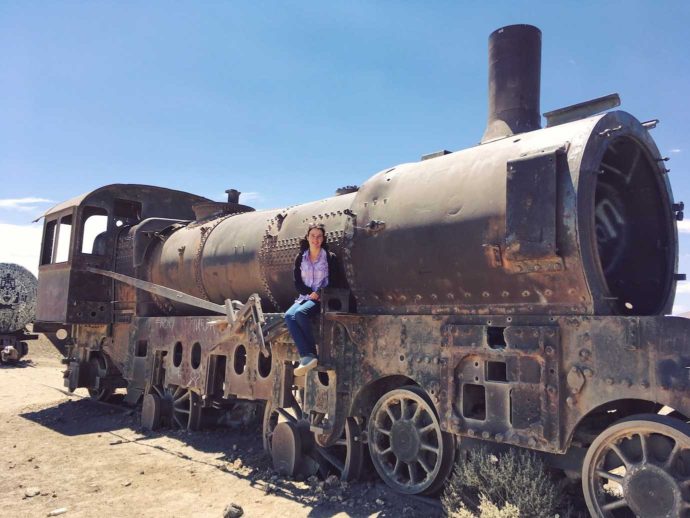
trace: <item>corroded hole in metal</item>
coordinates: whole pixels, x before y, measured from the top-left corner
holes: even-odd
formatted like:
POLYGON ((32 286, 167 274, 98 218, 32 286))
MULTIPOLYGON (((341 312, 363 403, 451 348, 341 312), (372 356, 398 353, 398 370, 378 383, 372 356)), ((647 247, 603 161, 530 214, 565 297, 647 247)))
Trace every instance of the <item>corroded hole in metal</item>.
POLYGON ((329 386, 330 380, 330 378, 327 372, 320 371, 316 374, 320 384, 325 387, 329 386))
POLYGON ((246 365, 247 355, 246 349, 244 345, 238 345, 234 351, 233 360, 233 366, 235 373, 239 375, 244 373, 246 365))
POLYGON ((486 380, 494 382, 507 382, 507 365, 505 362, 495 361, 486 361, 486 380))
POLYGON ((629 137, 623 136, 611 141, 600 164, 595 196, 594 222, 598 259, 610 293, 615 299, 616 312, 626 315, 644 315, 655 314, 663 309, 672 278, 669 257, 674 251, 667 221, 669 208, 658 201, 666 198, 658 170, 651 162, 641 144, 629 137))
POLYGON ((270 353, 267 357, 262 354, 258 354, 258 362, 257 369, 259 374, 262 378, 266 378, 270 375, 272 368, 272 357, 270 353))
POLYGON ((144 359, 147 355, 148 347, 148 341, 146 340, 138 340, 136 343, 136 347, 135 356, 138 357, 144 357, 144 359))
POLYGON ((487 343, 490 348, 495 349, 503 349, 506 347, 506 343, 504 335, 505 327, 488 326, 487 329, 487 343))
POLYGON ((463 415, 468 418, 480 420, 486 420, 486 396, 484 386, 472 384, 463 384, 462 401, 463 415))
POLYGON ((191 365, 193 369, 198 369, 201 363, 201 346, 199 342, 195 342, 192 346, 191 353, 191 365))
POLYGON ((178 342, 175 343, 173 351, 173 365, 178 368, 181 364, 182 360, 183 348, 182 343, 178 341, 178 342))

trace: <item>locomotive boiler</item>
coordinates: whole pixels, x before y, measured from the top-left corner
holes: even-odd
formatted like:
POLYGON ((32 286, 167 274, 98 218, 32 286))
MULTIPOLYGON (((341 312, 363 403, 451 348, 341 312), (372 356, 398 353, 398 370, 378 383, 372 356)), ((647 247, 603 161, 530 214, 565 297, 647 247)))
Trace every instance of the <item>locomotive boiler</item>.
POLYGON ((686 479, 690 472, 689 321, 665 316, 671 310, 677 280, 677 221, 684 207, 673 200, 664 160, 649 133, 658 121, 641 122, 624 111, 609 111, 620 103, 616 94, 545 113, 546 126, 542 129, 539 103, 541 32, 533 26, 515 25, 496 30, 489 38, 489 119, 480 144, 469 149, 427 155, 421 160, 384 169, 359 186, 342 187, 333 197, 287 208, 257 211, 241 203, 234 189, 222 203, 174 190, 138 185, 110 185, 56 206, 46 213, 39 279, 38 319, 44 331, 67 334, 70 346, 65 381, 70 390, 85 386, 100 400, 123 386, 132 402, 143 398, 142 425, 197 428, 204 413, 241 399, 265 401, 263 440, 276 468, 288 473, 335 472, 345 479, 358 478, 368 457, 382 480, 402 493, 432 493, 441 488, 462 450, 480 443, 534 449, 553 465, 582 477, 584 495, 592 515, 682 515, 690 505, 686 479), (324 223, 328 246, 339 255, 348 289, 324 289, 322 313, 317 320, 320 368, 300 377, 292 375, 297 354, 280 316, 295 297, 291 273, 300 240, 310 222, 324 223), (664 497, 655 502, 645 496, 650 488, 664 497), (603 491, 611 483, 621 491, 603 491))

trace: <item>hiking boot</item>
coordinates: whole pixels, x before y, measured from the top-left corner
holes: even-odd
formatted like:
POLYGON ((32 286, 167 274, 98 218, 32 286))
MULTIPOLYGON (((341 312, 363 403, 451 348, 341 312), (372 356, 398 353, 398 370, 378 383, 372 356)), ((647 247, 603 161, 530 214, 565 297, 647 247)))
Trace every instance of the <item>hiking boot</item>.
POLYGON ((308 355, 300 358, 299 366, 294 369, 293 374, 296 376, 301 376, 306 374, 306 372, 314 368, 318 365, 318 359, 312 355, 308 355))

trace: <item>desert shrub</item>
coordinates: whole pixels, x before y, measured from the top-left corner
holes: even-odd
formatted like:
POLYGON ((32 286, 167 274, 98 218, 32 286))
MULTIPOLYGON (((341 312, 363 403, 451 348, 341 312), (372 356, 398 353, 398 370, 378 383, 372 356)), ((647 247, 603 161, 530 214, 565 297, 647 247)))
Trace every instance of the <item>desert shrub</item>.
POLYGON ((542 461, 532 452, 513 448, 497 455, 492 454, 483 448, 468 452, 466 459, 459 461, 442 498, 444 509, 447 515, 454 518, 463 518, 477 515, 483 518, 500 517, 510 518, 519 516, 538 517, 553 517, 558 513, 561 491, 548 474, 542 461), (471 514, 456 514, 465 512, 471 514))
POLYGON ((467 508, 467 507, 464 503, 460 503, 460 507, 457 509, 447 513, 449 518, 520 518, 520 513, 517 507, 507 502, 504 507, 500 508, 496 505, 488 500, 485 495, 480 495, 480 501, 477 514, 467 508))

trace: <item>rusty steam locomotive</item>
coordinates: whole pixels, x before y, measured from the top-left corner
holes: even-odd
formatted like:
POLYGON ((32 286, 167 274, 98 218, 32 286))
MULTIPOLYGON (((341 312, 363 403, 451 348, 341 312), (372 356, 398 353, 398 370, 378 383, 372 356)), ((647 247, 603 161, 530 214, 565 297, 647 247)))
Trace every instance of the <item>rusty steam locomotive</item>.
POLYGON ((682 204, 674 203, 663 158, 649 133, 657 121, 640 122, 625 111, 609 111, 620 103, 615 94, 547 113, 543 129, 539 109, 541 33, 535 26, 515 25, 496 30, 489 38, 489 121, 480 145, 455 152, 441 152, 376 173, 360 187, 343 188, 333 197, 283 209, 257 211, 239 203, 239 192, 230 189, 226 204, 168 189, 140 185, 110 185, 58 205, 45 214, 37 318, 44 332, 68 335, 66 386, 88 388, 94 398, 106 398, 118 387, 127 387, 128 399, 143 399, 142 424, 197 428, 205 412, 240 399, 266 401, 262 439, 277 468, 289 473, 329 468, 345 479, 357 478, 368 458, 386 484, 403 493, 432 493, 443 485, 462 447, 497 443, 539 451, 550 464, 580 476, 590 513, 601 516, 681 515, 690 509, 690 426, 690 320, 669 317, 677 280, 677 220, 682 218, 682 204), (301 377, 292 376, 297 354, 279 313, 293 301, 292 265, 308 222, 324 222, 330 247, 339 254, 349 289, 325 289, 318 323, 320 367, 301 377))

